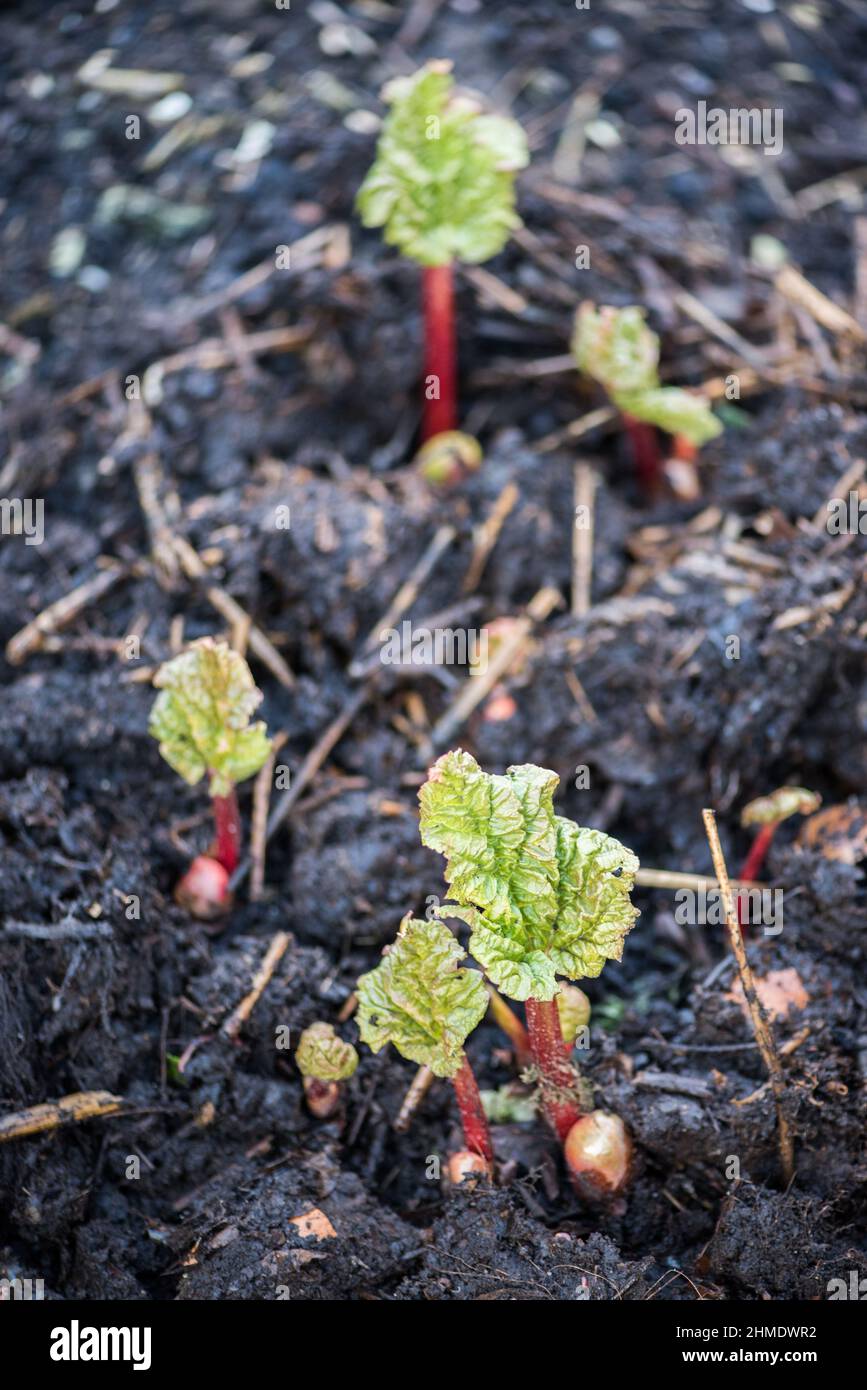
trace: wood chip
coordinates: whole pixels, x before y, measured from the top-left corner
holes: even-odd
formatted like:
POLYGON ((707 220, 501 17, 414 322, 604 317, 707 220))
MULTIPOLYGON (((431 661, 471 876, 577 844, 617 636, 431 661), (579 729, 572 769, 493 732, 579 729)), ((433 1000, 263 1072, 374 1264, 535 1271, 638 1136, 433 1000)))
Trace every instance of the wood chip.
MULTIPOLYGON (((772 1021, 779 1018, 785 1018, 793 1010, 802 1011, 809 1003, 809 996, 796 969, 791 967, 772 971, 765 976, 755 976, 756 992, 764 1010, 772 1021)), ((723 997, 739 1006, 748 1020, 750 1017, 750 1010, 739 978, 723 997)))
POLYGON ((320 1208, 312 1208, 307 1212, 291 1219, 289 1224, 294 1227, 302 1238, 314 1238, 318 1241, 337 1237, 337 1232, 326 1214, 320 1208))
POLYGON ((867 858, 867 809, 859 802, 852 801, 848 803, 831 805, 804 820, 796 841, 798 845, 819 850, 825 858, 854 866, 867 858))

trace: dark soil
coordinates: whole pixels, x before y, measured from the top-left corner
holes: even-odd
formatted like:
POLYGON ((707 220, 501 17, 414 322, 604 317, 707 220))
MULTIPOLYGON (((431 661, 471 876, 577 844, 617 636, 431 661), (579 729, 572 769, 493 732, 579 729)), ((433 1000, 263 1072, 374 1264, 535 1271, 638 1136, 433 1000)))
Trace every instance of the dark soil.
MULTIPOLYGON (((417 621, 452 608, 474 625, 517 614, 547 584, 565 601, 536 631, 528 659, 504 681, 515 708, 483 704, 453 737, 491 770, 531 760, 561 773, 561 813, 610 830, 650 867, 710 873, 700 809, 714 805, 733 872, 748 848, 740 807, 787 781, 815 788, 829 805, 867 797, 867 609, 863 536, 831 537, 814 519, 867 444, 863 344, 803 321, 748 258, 755 234, 775 236, 814 287, 856 312, 867 304, 867 239, 856 235, 867 142, 863 87, 867 26, 862 7, 601 4, 584 13, 562 3, 345 4, 341 30, 329 5, 276 10, 249 0, 118 4, 20 4, 0 18, 4 102, 0 186, 1 495, 45 499, 45 543, 0 538, 0 643, 113 558, 125 568, 110 591, 17 665, 0 660, 0 1116, 79 1091, 110 1091, 125 1101, 119 1114, 0 1144, 0 1272, 42 1278, 51 1297, 171 1299, 822 1299, 831 1278, 867 1273, 863 1131, 867 1049, 867 894, 861 869, 779 831, 766 880, 785 893, 784 931, 749 941, 754 970, 797 970, 809 1001, 777 1022, 798 1169, 791 1191, 780 1184, 774 1105, 747 1021, 733 998, 723 928, 678 926, 671 892, 644 889, 623 960, 586 985, 595 1010, 585 1072, 600 1105, 620 1112, 635 1137, 635 1176, 623 1202, 596 1209, 574 1196, 541 1123, 494 1131, 505 1182, 492 1191, 443 1192, 432 1163, 460 1141, 449 1087, 435 1083, 405 1136, 392 1127, 414 1069, 392 1053, 364 1054, 335 1121, 314 1122, 280 1032, 337 1016, 404 914, 444 891, 440 861, 419 845, 415 796, 431 731, 466 677, 375 667, 369 696, 268 847, 266 899, 250 903, 244 886, 222 932, 193 921, 171 899, 182 866, 209 841, 205 793, 182 786, 147 735, 151 672, 182 639, 227 631, 201 585, 159 571, 136 484, 144 459, 158 457, 165 513, 275 644, 298 678, 289 690, 252 656, 269 727, 287 736, 278 760, 293 772, 359 686, 348 667, 440 525, 457 531, 407 615, 417 621), (527 236, 486 267, 524 309, 459 278, 463 421, 486 449, 482 471, 450 494, 434 494, 411 471, 419 401, 418 273, 353 219, 353 196, 372 154, 380 83, 434 55, 454 57, 458 78, 511 109, 530 132, 534 163, 518 184, 527 236), (646 303, 664 342, 664 376, 687 386, 739 372, 746 386, 722 437, 702 451, 700 497, 639 497, 625 441, 612 429, 549 448, 545 439, 601 402, 572 369, 526 370, 565 353, 576 302, 646 303), (785 109, 782 156, 674 144, 674 110, 698 101, 785 109), (180 72, 192 103, 186 144, 152 158, 168 129, 148 121, 149 101, 100 93, 76 75, 103 48, 117 67, 180 72), (295 326, 305 330, 295 349, 169 372, 137 436, 123 391, 156 360, 212 339, 295 326), (579 447, 599 473, 591 612, 570 617, 574 463, 579 447), (593 89, 618 145, 588 144, 576 179, 552 165, 576 93, 593 89), (235 1042, 220 1032, 279 929, 294 940, 235 1042), (209 299, 251 268, 322 227, 335 232, 225 308, 209 299), (519 494, 472 594, 462 590, 478 526, 511 482, 519 494), (682 308, 685 289, 755 347, 760 375, 682 308), (230 157, 253 120, 272 123, 272 146, 251 166, 230 157), (309 1236, 292 1221, 321 1210, 334 1232, 309 1236), (47 941, 41 928, 66 922, 96 929, 47 941), (61 265, 73 228, 85 241, 77 267, 61 265), (816 197, 816 184, 845 174, 847 187, 816 197), (125 121, 142 114, 141 140, 127 140, 125 121), (592 269, 574 269, 579 244, 589 244, 592 269), (154 196, 121 203, 118 185, 154 196), (121 639, 141 636, 131 661, 121 639)), ((486 1022, 469 1046, 482 1083, 497 1087, 515 1076, 502 1036, 486 1022)))

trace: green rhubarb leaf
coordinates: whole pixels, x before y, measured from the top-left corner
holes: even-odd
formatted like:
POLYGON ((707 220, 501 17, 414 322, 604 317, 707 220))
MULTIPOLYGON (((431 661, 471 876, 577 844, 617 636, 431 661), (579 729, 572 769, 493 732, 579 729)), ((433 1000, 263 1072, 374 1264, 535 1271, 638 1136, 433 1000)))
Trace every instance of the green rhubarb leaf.
POLYGON ((556 999, 562 1034, 565 1042, 570 1045, 575 1041, 579 1029, 587 1027, 591 1016, 591 1004, 585 993, 576 986, 560 983, 556 999))
POLYGON ((724 427, 702 397, 680 388, 660 385, 658 369, 660 350, 659 338, 646 324, 644 310, 638 306, 617 308, 584 302, 576 314, 572 350, 578 367, 602 385, 620 410, 672 434, 681 434, 698 447, 721 433, 724 427))
POLYGON ((376 1053, 389 1042, 407 1059, 429 1067, 438 1077, 451 1077, 461 1068, 465 1039, 481 1020, 488 1008, 488 994, 480 972, 457 966, 466 954, 451 932, 441 921, 405 920, 397 938, 378 966, 358 979, 358 1023, 362 1040, 376 1053))
POLYGON ((332 1025, 322 1022, 316 1022, 303 1031, 295 1055, 297 1064, 302 1074, 325 1082, 346 1080, 352 1075, 358 1066, 359 1058, 356 1049, 337 1035, 332 1025))
POLYGON ((535 1120, 539 1103, 534 1095, 518 1089, 514 1084, 510 1083, 495 1090, 481 1090, 480 1096, 485 1113, 489 1121, 494 1124, 515 1124, 531 1123, 535 1120))
POLYGON ((445 875, 453 901, 440 906, 438 915, 463 920, 471 927, 470 949, 493 983, 512 999, 552 999, 557 991, 557 973, 573 979, 599 974, 606 959, 621 959, 624 938, 638 915, 629 898, 638 862, 630 851, 600 831, 585 829, 553 813, 553 792, 559 781, 556 773, 527 764, 509 768, 505 776, 486 774, 469 754, 460 749, 441 756, 420 792, 422 842, 446 856, 445 875))
POLYGON ((598 830, 579 826, 566 818, 556 817, 559 876, 557 924, 551 947, 551 954, 556 971, 570 979, 598 977, 607 959, 621 960, 625 938, 639 914, 629 897, 639 865, 635 855, 615 839, 598 830))
POLYGON ((500 251, 512 230, 521 225, 514 206, 514 173, 529 162, 526 138, 519 124, 505 117, 481 114, 476 103, 454 95, 449 62, 430 62, 413 75, 390 82, 382 92, 391 109, 384 122, 374 162, 357 194, 357 205, 365 227, 384 227, 384 239, 424 266, 444 265, 455 259, 473 263, 486 260, 500 251))
POLYGON ((160 690, 150 714, 149 731, 158 741, 162 757, 192 786, 209 772, 212 796, 226 796, 234 785, 258 772, 269 755, 270 743, 264 723, 249 724, 251 716, 263 698, 244 659, 225 644, 204 637, 159 669, 153 683, 160 690))
POLYGON ((723 426, 702 397, 677 387, 661 386, 633 393, 613 392, 611 397, 620 409, 638 419, 654 425, 673 435, 681 434, 697 447, 722 434, 723 426))
POLYGON ((650 390, 659 384, 658 369, 660 346, 658 337, 646 324, 644 310, 637 306, 618 308, 603 306, 599 308, 589 302, 583 302, 577 311, 571 349, 579 369, 604 386, 609 395, 650 390))
POLYGON ((533 936, 521 919, 510 916, 498 920, 472 907, 449 902, 436 909, 439 917, 460 919, 471 927, 470 949, 490 980, 502 993, 515 1000, 537 999, 550 1000, 556 994, 557 985, 553 961, 545 951, 532 947, 533 936))
POLYGON ((505 776, 485 774, 470 754, 458 749, 439 758, 420 792, 422 843, 447 855, 446 877, 456 901, 484 909, 497 919, 508 916, 514 904, 532 924, 549 921, 555 910, 554 873, 556 857, 556 836, 553 811, 553 791, 559 781, 557 774, 531 765, 510 768, 505 776))
POLYGON ((741 825, 746 826, 774 825, 796 814, 807 816, 815 812, 821 804, 822 799, 820 795, 802 787, 788 785, 777 789, 769 795, 757 798, 746 805, 741 812, 741 825))

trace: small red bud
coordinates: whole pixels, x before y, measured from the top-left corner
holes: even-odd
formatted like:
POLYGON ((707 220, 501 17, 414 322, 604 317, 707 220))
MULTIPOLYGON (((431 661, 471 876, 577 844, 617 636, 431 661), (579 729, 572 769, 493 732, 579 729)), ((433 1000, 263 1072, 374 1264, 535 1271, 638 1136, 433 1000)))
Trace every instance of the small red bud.
POLYGON ((483 719, 488 722, 505 722, 513 718, 517 711, 517 706, 513 697, 505 689, 501 688, 494 692, 484 705, 483 712, 483 719))
POLYGON ((175 889, 175 900, 195 917, 204 920, 211 920, 228 912, 232 903, 232 896, 228 888, 229 874, 220 862, 210 856, 200 855, 195 858, 175 889))
POLYGON ((330 1119, 338 1108, 340 1101, 340 1086, 338 1082, 332 1081, 324 1081, 311 1076, 302 1077, 307 1108, 314 1117, 320 1119, 330 1119))
POLYGON ((466 1183, 474 1184, 481 1179, 491 1179, 491 1168, 482 1156, 469 1150, 455 1152, 448 1159, 447 1180, 450 1185, 457 1186, 466 1183))
POLYGON ((618 1116, 604 1111, 596 1110, 584 1116, 574 1124, 567 1134, 564 1149, 566 1161, 571 1174, 588 1195, 605 1196, 617 1193, 627 1182, 632 1151, 631 1140, 623 1122, 618 1116))

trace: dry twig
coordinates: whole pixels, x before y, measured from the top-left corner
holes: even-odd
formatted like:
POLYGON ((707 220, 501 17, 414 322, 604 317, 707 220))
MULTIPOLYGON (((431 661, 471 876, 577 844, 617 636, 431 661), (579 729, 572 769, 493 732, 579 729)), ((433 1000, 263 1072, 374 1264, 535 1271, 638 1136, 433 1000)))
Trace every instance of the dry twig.
POLYGON ((776 1106, 781 1167, 784 1181, 788 1187, 794 1176, 794 1156, 793 1141, 785 1107, 785 1082, 779 1057, 771 1030, 757 994, 754 978, 747 957, 718 830, 714 810, 704 809, 702 814, 716 874, 721 889, 730 941, 749 1009, 754 1034, 769 1076, 776 1106))
POLYGON ((579 618, 585 617, 591 606, 594 528, 595 522, 595 496, 598 479, 591 467, 583 459, 575 463, 574 476, 574 503, 572 561, 572 585, 571 608, 572 615, 579 618), (587 525, 578 525, 580 508, 580 515, 587 514, 587 525))
POLYGON ((251 877, 249 895, 251 901, 261 901, 264 890, 267 821, 276 755, 287 740, 287 735, 281 731, 273 738, 269 755, 256 777, 253 794, 253 809, 251 827, 251 877))
POLYGON ((280 931, 273 936, 259 967, 253 977, 249 991, 223 1023, 220 1030, 222 1036, 234 1040, 238 1035, 242 1026, 246 1022, 271 979, 277 966, 285 953, 292 940, 291 933, 280 931))
POLYGON ((500 678, 510 669, 528 643, 534 625, 545 620, 563 601, 559 591, 551 587, 543 587, 535 596, 496 649, 485 670, 466 679, 457 698, 441 717, 431 732, 427 753, 432 755, 433 750, 447 743, 462 727, 471 714, 486 697, 500 678))
POLYGON ((408 1131, 415 1113, 433 1082, 434 1075, 428 1066, 420 1066, 410 1086, 407 1091, 394 1124, 394 1129, 399 1133, 404 1133, 408 1131))
POLYGON ((105 595, 127 572, 126 567, 110 560, 104 568, 51 604, 9 639, 5 649, 7 660, 13 665, 18 665, 28 656, 41 648, 44 637, 54 635, 73 621, 91 604, 105 595))
POLYGON ((123 1098, 103 1091, 75 1092, 57 1101, 39 1104, 22 1111, 0 1117, 0 1143, 49 1131, 69 1123, 77 1123, 88 1119, 116 1113, 124 1103, 123 1098))
POLYGON ((248 635, 249 647, 285 688, 292 689, 295 683, 294 675, 283 658, 260 627, 254 623, 248 614, 226 590, 211 581, 207 568, 195 550, 183 537, 175 536, 173 543, 183 570, 190 580, 206 580, 205 594, 209 602, 234 630, 242 629, 249 624, 248 635))

